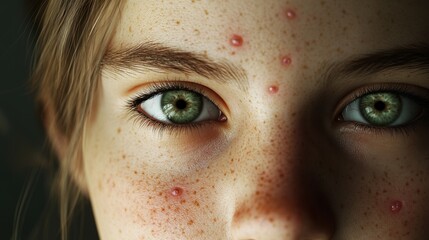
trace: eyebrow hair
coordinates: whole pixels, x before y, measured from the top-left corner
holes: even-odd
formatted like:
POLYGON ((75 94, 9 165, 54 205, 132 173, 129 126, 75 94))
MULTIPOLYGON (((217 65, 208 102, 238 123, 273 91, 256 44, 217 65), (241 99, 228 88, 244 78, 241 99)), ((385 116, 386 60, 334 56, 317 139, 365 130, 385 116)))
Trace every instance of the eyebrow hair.
POLYGON ((358 56, 338 64, 337 69, 338 67, 340 73, 348 75, 351 74, 358 74, 367 75, 388 70, 406 69, 411 70, 420 70, 429 72, 429 44, 422 43, 420 44, 415 44, 403 46, 385 50, 380 50, 373 53, 361 55, 358 56))
POLYGON ((231 63, 226 60, 216 61, 209 58, 206 54, 190 52, 166 46, 159 43, 150 42, 146 42, 141 44, 114 50, 110 49, 107 51, 101 63, 104 66, 112 67, 120 71, 126 69, 131 69, 141 71, 148 70, 158 72, 175 72, 187 74, 196 74, 208 79, 212 79, 221 83, 232 82, 238 85, 239 88, 245 90, 249 85, 246 73, 242 68, 231 63))

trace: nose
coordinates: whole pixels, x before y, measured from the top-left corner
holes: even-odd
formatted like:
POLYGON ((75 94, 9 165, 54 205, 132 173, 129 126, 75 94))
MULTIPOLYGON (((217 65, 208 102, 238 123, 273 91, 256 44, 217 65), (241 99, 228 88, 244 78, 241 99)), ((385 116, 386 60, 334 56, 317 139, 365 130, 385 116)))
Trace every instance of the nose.
MULTIPOLYGON (((239 207, 235 212, 233 226, 233 240, 278 240, 322 240, 331 239, 334 227, 333 222, 333 217, 329 212, 322 204, 314 205, 308 205, 310 201, 295 203, 291 203, 293 200, 284 197, 284 202, 266 199, 262 200, 257 198, 239 207)), ((317 202, 321 199, 311 199, 317 202)))
POLYGON ((232 235, 234 240, 320 240, 331 239, 334 231, 335 225, 334 215, 331 210, 329 202, 323 191, 323 184, 319 184, 321 177, 316 177, 317 167, 310 166, 314 161, 309 160, 321 157, 316 146, 309 151, 308 146, 302 144, 306 133, 294 131, 285 131, 280 134, 271 133, 266 135, 260 134, 258 138, 267 140, 260 140, 247 152, 246 156, 242 156, 241 166, 235 166, 242 170, 240 174, 246 179, 245 187, 236 186, 236 199, 232 224, 232 235), (289 139, 287 146, 285 140, 289 139))

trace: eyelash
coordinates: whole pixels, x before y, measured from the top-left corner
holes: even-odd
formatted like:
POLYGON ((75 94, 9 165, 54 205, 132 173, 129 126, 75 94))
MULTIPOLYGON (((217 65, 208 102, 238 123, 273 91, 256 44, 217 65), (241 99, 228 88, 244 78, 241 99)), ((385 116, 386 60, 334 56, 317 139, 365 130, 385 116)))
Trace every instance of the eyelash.
MULTIPOLYGON (((212 124, 214 121, 209 121, 179 125, 177 124, 166 124, 152 119, 137 110, 138 107, 141 102, 151 98, 162 92, 172 90, 185 90, 197 93, 207 98, 215 104, 220 109, 218 105, 208 97, 204 90, 198 87, 191 87, 186 84, 176 81, 171 81, 169 82, 161 82, 152 84, 149 88, 140 93, 130 98, 127 102, 127 108, 134 120, 144 127, 150 127, 162 134, 165 131, 177 133, 185 132, 189 130, 197 130, 208 124, 212 124)), ((366 86, 362 87, 355 91, 345 99, 340 109, 342 110, 346 106, 355 100, 362 97, 367 94, 372 94, 378 92, 390 92, 407 97, 413 100, 424 109, 422 115, 427 114, 429 107, 429 98, 421 97, 419 95, 427 95, 425 94, 417 93, 416 87, 410 85, 397 83, 381 83, 381 84, 366 86)), ((416 124, 406 124, 398 126, 388 127, 378 127, 355 122, 347 122, 347 124, 352 124, 353 130, 361 132, 361 131, 368 132, 379 135, 388 132, 395 134, 399 133, 407 135, 411 132, 416 130, 416 124)), ((337 114, 337 121, 342 121, 341 112, 337 114)))
POLYGON ((135 122, 140 124, 143 127, 150 127, 161 134, 166 131, 179 134, 191 130, 197 130, 203 127, 208 124, 212 124, 214 121, 205 121, 193 123, 183 124, 169 124, 163 123, 159 121, 154 120, 142 113, 138 111, 138 107, 142 102, 151 98, 161 93, 166 91, 177 90, 184 90, 200 94, 210 100, 216 107, 220 109, 220 108, 208 95, 201 87, 191 87, 186 84, 177 81, 173 81, 169 80, 169 82, 159 82, 153 84, 142 92, 137 94, 129 99, 126 104, 127 108, 135 122))
MULTIPOLYGON (((362 87, 355 91, 345 100, 340 109, 343 109, 349 104, 357 99, 362 97, 368 94, 373 94, 379 92, 389 92, 404 96, 414 101, 423 108, 423 112, 420 116, 427 114, 429 107, 429 98, 422 97, 419 95, 425 95, 427 94, 417 93, 421 91, 416 90, 417 87, 406 84, 396 83, 379 83, 381 84, 366 86, 362 87)), ((410 132, 418 130, 416 124, 411 124, 419 120, 420 117, 413 121, 409 124, 387 127, 381 127, 373 126, 356 122, 347 122, 347 124, 351 124, 355 131, 360 131, 369 132, 373 134, 381 135, 386 133, 386 132, 394 134, 401 133, 399 134, 408 135, 410 132)), ((341 112, 336 114, 337 118, 337 121, 343 121, 342 119, 341 112)))

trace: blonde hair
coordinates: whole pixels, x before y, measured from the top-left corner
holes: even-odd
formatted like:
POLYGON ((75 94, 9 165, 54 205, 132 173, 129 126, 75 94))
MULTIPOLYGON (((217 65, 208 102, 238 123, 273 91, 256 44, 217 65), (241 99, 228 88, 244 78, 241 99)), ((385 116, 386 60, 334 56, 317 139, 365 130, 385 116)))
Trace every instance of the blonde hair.
POLYGON ((38 99, 44 109, 48 108, 52 115, 43 117, 51 118, 51 126, 45 126, 49 129, 52 125, 58 133, 63 137, 67 147, 65 152, 59 158, 60 162, 55 185, 58 190, 58 197, 60 209, 61 239, 67 239, 68 234, 67 229, 73 211, 81 197, 81 193, 77 186, 72 180, 70 168, 81 158, 82 136, 85 121, 90 110, 100 77, 100 65, 120 17, 120 11, 123 1, 89 0, 48 0, 43 7, 43 14, 40 20, 40 32, 36 47, 36 64, 32 78, 36 91, 38 99))

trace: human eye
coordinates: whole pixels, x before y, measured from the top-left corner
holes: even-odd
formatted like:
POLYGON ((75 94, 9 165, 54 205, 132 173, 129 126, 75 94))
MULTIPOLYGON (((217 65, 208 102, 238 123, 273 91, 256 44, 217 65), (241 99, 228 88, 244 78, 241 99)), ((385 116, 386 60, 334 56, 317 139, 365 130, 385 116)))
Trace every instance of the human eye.
POLYGON ((189 84, 193 86, 182 83, 158 83, 153 85, 147 90, 128 100, 128 107, 132 112, 137 113, 137 117, 146 125, 162 128, 168 127, 173 128, 196 127, 206 123, 217 121, 222 122, 226 121, 226 117, 220 109, 207 95, 201 86, 197 87, 196 84, 189 84))
POLYGON ((381 130, 394 129, 403 129, 408 126, 427 115, 429 108, 429 102, 427 90, 414 86, 402 84, 383 84, 374 86, 364 87, 355 92, 346 106, 342 110, 338 120, 345 122, 350 122, 366 129, 377 129, 381 130))

